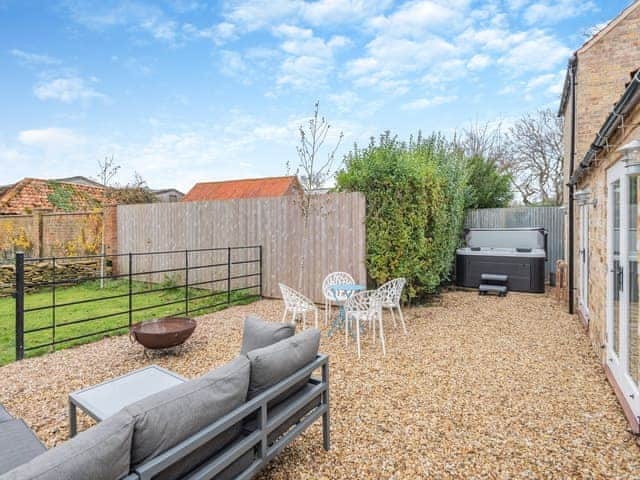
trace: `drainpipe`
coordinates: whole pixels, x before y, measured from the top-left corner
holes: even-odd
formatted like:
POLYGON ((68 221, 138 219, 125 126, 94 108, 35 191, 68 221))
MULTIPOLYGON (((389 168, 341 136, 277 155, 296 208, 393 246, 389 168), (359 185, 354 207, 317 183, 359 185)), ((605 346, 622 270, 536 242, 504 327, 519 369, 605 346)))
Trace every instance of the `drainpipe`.
MULTIPOLYGON (((574 314, 574 272, 575 268, 574 247, 574 224, 575 220, 574 201, 574 194, 575 186, 573 182, 568 182, 569 192, 569 201, 568 212, 569 216, 568 235, 569 248, 568 257, 568 310, 570 314, 574 314)), ((569 166, 569 177, 573 177, 574 169, 576 131, 576 84, 577 56, 574 54, 570 61, 571 102, 572 113, 571 114, 571 136, 569 166)))

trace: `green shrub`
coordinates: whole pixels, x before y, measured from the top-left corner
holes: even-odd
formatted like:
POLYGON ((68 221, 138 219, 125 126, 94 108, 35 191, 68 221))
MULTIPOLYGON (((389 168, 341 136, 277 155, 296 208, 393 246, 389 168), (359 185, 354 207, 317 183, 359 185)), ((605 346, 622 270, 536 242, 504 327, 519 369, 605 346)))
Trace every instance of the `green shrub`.
POLYGON ((465 168, 467 172, 468 186, 465 202, 465 209, 489 208, 498 208, 507 207, 510 203, 513 197, 511 189, 511 175, 499 166, 496 161, 478 155, 474 155, 466 159, 465 164, 465 168))
POLYGON ((407 281, 406 295, 410 299, 421 299, 437 290, 441 283, 449 278, 462 227, 466 189, 466 175, 462 153, 439 135, 410 139, 408 143, 401 142, 387 131, 376 144, 373 139, 366 149, 355 147, 345 158, 345 167, 337 175, 337 189, 343 191, 359 191, 365 194, 367 205, 366 223, 367 233, 367 249, 366 264, 369 275, 377 286, 395 277, 405 277, 407 281))

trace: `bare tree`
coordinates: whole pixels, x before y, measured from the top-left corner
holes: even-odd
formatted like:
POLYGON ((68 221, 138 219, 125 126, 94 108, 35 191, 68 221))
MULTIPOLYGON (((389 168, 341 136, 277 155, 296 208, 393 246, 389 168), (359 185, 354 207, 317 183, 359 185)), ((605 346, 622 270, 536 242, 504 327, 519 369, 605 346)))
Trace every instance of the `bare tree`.
MULTIPOLYGON (((319 101, 315 102, 313 115, 305 128, 302 124, 299 128, 299 134, 300 142, 296 149, 298 156, 298 164, 295 170, 295 174, 300 179, 303 189, 297 201, 303 218, 303 233, 301 245, 301 252, 298 285, 298 289, 301 289, 304 276, 306 251, 308 243, 308 233, 309 217, 319 207, 319 203, 313 201, 313 190, 323 187, 334 174, 335 155, 343 138, 343 132, 339 133, 335 146, 327 151, 324 157, 323 152, 331 127, 325 117, 319 115, 319 101)), ((291 165, 287 163, 287 172, 291 172, 291 165)))
MULTIPOLYGON (((115 163, 115 159, 113 155, 110 157, 106 156, 103 161, 98 161, 99 169, 98 180, 105 188, 105 193, 109 192, 110 185, 121 167, 115 163)), ((100 273, 100 288, 104 288, 105 255, 106 253, 104 210, 103 209, 103 214, 101 230, 101 248, 100 252, 101 256, 100 273)))
POLYGON ((508 156, 505 165, 512 175, 514 188, 520 195, 522 202, 526 205, 539 204, 558 205, 562 204, 563 182, 563 144, 562 140, 563 120, 555 115, 551 109, 544 109, 532 114, 526 114, 510 128, 507 145, 508 156))
POLYGON ((104 161, 98 161, 99 171, 98 177, 98 181, 105 187, 109 187, 121 167, 115 163, 115 159, 113 155, 110 157, 105 157, 104 161))
POLYGON ((497 124, 488 122, 484 123, 477 122, 462 131, 461 135, 456 135, 454 142, 464 153, 468 157, 481 157, 488 160, 494 161, 499 164, 503 163, 506 157, 506 136, 502 129, 502 123, 498 122, 497 124))
MULTIPOLYGON (((343 133, 339 132, 339 137, 334 148, 327 153, 326 158, 321 158, 321 152, 329 134, 331 127, 325 117, 319 115, 319 102, 315 101, 313 117, 309 119, 307 129, 303 125, 299 126, 300 143, 296 148, 299 161, 295 173, 299 178, 306 192, 323 187, 326 183, 334 174, 334 170, 335 154, 343 138, 343 133)), ((287 170, 291 171, 290 165, 287 165, 287 170)))

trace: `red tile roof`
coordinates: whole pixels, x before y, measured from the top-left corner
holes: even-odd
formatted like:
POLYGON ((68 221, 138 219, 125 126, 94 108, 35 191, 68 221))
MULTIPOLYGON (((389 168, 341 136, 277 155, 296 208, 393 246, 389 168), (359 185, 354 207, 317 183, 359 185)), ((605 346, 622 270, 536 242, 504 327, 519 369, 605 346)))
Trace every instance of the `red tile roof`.
POLYGON ((22 214, 29 213, 34 209, 43 208, 55 211, 70 210, 80 211, 85 210, 92 210, 105 202, 105 189, 101 187, 94 187, 85 185, 30 178, 26 178, 14 184, 0 188, 0 215, 22 214))
POLYGON ((274 177, 234 180, 214 182, 206 182, 198 183, 185 195, 181 201, 204 201, 248 198, 273 197, 291 195, 302 190, 302 188, 296 176, 284 176, 282 177, 274 177))

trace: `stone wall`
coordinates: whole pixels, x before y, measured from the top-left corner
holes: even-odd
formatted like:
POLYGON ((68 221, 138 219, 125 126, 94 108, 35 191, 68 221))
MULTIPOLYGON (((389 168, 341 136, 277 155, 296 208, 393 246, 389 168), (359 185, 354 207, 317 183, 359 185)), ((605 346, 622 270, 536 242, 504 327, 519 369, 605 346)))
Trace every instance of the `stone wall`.
MULTIPOLYGON (((79 279, 89 279, 100 275, 100 263, 99 259, 89 259, 85 260, 64 260, 56 261, 55 272, 55 278, 56 282, 68 282, 69 284, 78 283, 79 279)), ((25 262, 25 284, 51 282, 54 277, 53 272, 53 261, 43 261, 41 262, 25 262)), ((12 294, 15 289, 15 264, 0 265, 0 296, 7 296, 12 294)), ((105 265, 105 276, 111 275, 111 266, 105 265)), ((25 291, 32 291, 37 288, 26 286, 25 291)))

